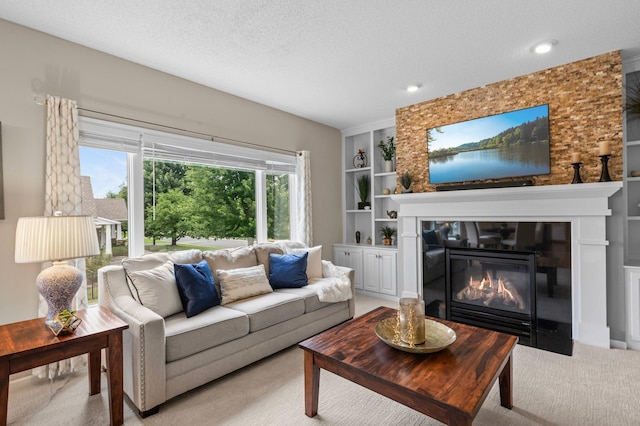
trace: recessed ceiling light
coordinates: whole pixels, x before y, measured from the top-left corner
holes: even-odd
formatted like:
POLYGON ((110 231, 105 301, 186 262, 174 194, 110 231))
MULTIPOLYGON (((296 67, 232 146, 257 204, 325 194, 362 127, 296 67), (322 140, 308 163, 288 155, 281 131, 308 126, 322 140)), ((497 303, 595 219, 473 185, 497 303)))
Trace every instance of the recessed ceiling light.
POLYGON ((552 48, 558 44, 558 40, 548 40, 537 44, 532 47, 531 50, 536 53, 541 54, 547 53, 552 50, 552 48))
POLYGON ((419 83, 414 83, 416 84, 409 84, 406 88, 407 91, 411 93, 414 92, 415 92, 421 88, 423 84, 419 83))

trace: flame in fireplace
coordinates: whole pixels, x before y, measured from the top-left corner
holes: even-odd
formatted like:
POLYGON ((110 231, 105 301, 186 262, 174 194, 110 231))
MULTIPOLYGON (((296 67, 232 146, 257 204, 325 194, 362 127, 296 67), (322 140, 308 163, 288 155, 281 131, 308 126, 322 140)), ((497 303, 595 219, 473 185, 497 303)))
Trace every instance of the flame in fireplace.
POLYGON ((516 306, 521 310, 525 310, 526 306, 524 300, 515 287, 508 280, 498 277, 496 282, 488 272, 486 276, 479 280, 475 280, 471 275, 468 285, 457 293, 457 299, 481 302, 486 306, 495 306, 500 304, 516 306))

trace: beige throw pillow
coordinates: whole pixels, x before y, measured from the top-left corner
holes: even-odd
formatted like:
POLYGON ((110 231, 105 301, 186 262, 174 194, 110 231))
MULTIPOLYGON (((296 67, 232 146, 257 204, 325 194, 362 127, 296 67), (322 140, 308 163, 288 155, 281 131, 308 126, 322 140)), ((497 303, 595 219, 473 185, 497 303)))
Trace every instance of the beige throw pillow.
POLYGON ((213 276, 215 285, 219 295, 222 295, 217 272, 219 270, 226 270, 256 266, 258 263, 254 252, 251 247, 242 247, 240 248, 228 250, 205 251, 202 253, 203 257, 208 263, 213 276))
POLYGON ((269 264, 269 253, 284 254, 283 249, 279 246, 275 244, 266 243, 262 243, 254 246, 253 247, 254 252, 257 259, 257 264, 264 264, 265 274, 268 278, 270 273, 269 264))
POLYGON ((168 261, 158 267, 146 270, 127 272, 140 303, 164 318, 182 311, 183 309, 175 279, 173 262, 168 261))
POLYGON ((322 246, 320 245, 310 248, 287 248, 287 253, 299 255, 308 252, 307 264, 306 273, 309 279, 314 278, 323 278, 322 265, 322 246))
POLYGON ((225 305, 235 301, 263 294, 271 293, 273 291, 265 274, 264 265, 259 265, 253 267, 233 269, 234 270, 223 270, 219 269, 217 272, 217 278, 220 282, 221 294, 221 305, 225 305))
POLYGON ((147 271, 158 267, 164 264, 168 261, 175 263, 194 264, 199 263, 202 259, 202 251, 195 249, 181 251, 152 253, 137 257, 126 257, 121 262, 127 278, 127 284, 134 299, 140 303, 142 302, 139 297, 138 292, 131 280, 131 272, 147 271))

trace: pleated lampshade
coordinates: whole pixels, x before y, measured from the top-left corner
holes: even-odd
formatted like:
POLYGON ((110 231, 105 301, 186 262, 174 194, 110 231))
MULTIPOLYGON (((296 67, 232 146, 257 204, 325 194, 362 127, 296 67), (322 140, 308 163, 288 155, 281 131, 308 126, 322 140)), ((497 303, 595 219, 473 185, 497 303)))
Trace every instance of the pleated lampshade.
POLYGON ((100 254, 95 225, 92 216, 45 216, 41 217, 20 217, 17 224, 15 250, 15 263, 32 263, 80 258, 100 254))

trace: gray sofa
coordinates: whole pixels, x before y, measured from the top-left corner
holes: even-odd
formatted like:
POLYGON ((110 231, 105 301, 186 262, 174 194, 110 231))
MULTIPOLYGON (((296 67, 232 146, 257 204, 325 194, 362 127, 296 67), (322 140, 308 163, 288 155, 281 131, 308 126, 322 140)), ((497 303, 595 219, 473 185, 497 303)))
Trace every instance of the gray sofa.
POLYGON ((205 260, 215 278, 236 271, 264 269, 268 278, 269 253, 279 254, 286 253, 292 248, 284 244, 264 244, 233 251, 202 252, 197 250, 146 255, 142 257, 125 259, 122 266, 107 266, 99 270, 99 304, 108 308, 129 325, 123 336, 124 368, 124 390, 143 417, 155 413, 161 404, 172 398, 279 351, 353 317, 354 313, 354 270, 337 266, 319 258, 317 247, 309 250, 307 272, 310 284, 300 288, 278 288, 266 293, 236 300, 230 299, 218 279, 214 278, 218 293, 222 295, 222 303, 191 317, 187 316, 175 299, 177 293, 171 285, 168 272, 163 278, 163 268, 173 270, 174 264, 195 264, 205 260), (316 273, 309 273, 313 263, 316 273), (341 286, 341 292, 336 292, 336 286, 341 286))

